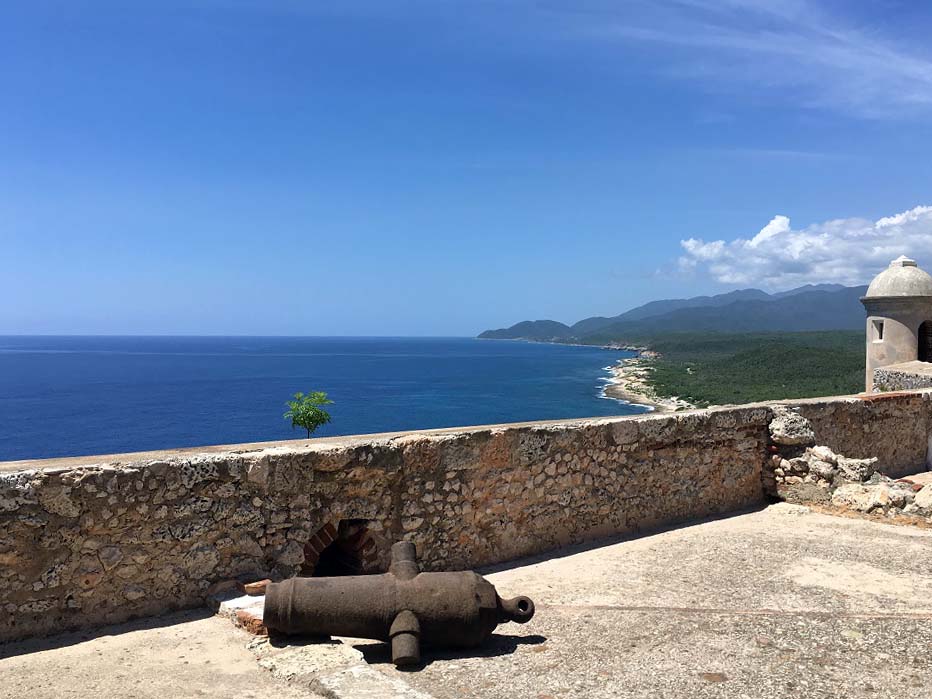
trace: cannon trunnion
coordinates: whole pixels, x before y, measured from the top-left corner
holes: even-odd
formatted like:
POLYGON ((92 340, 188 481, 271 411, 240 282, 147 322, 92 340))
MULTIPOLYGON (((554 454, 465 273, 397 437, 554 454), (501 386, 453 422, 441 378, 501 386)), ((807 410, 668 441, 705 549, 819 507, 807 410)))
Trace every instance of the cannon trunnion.
POLYGON ((263 622, 267 628, 287 634, 337 635, 390 641, 393 661, 396 665, 408 665, 420 663, 420 644, 441 647, 474 647, 486 640, 498 624, 510 621, 525 623, 534 616, 534 604, 527 596, 501 600, 492 584, 472 571, 420 573, 414 543, 398 542, 392 546, 392 561, 388 574, 323 578, 293 578, 280 583, 269 584, 266 593, 263 622))

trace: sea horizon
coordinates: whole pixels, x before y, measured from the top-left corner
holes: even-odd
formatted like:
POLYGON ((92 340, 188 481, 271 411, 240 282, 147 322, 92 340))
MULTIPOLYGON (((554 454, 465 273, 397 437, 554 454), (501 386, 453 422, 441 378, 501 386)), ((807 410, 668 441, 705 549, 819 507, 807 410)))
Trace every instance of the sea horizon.
MULTIPOLYGON (((368 338, 379 339, 478 339, 485 340, 490 338, 481 338, 471 335, 319 335, 283 334, 236 334, 209 333, 203 334, 181 333, 0 333, 0 339, 7 338, 123 338, 294 338, 321 339, 364 339, 368 338)), ((505 338, 497 341, 530 342, 533 340, 505 338)))
POLYGON ((88 455, 302 438, 282 417, 287 399, 297 391, 324 390, 333 400, 333 421, 313 435, 321 437, 642 413, 649 409, 604 395, 604 388, 611 379, 610 367, 633 352, 603 348, 452 336, 96 335, 0 335, 0 422, 6 426, 0 437, 0 461, 88 455))

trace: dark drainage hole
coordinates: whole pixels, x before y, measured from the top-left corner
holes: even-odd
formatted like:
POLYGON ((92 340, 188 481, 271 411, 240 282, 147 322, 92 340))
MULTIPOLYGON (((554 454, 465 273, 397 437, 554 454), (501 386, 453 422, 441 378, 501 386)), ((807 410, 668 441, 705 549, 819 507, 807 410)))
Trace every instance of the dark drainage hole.
POLYGON ((348 549, 341 540, 336 540, 323 550, 312 572, 312 577, 329 577, 353 575, 359 575, 362 571, 362 562, 357 552, 348 549))
POLYGON ((377 557, 377 550, 368 529, 369 521, 362 519, 342 519, 335 525, 329 524, 320 529, 305 548, 306 561, 301 571, 302 575, 316 577, 334 577, 372 573, 377 557), (318 554, 315 546, 329 542, 318 554))

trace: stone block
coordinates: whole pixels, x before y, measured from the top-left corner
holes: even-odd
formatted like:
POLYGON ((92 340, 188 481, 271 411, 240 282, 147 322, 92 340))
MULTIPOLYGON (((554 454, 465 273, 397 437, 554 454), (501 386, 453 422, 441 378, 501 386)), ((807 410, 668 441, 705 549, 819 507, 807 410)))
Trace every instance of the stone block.
POLYGON ((612 424, 612 435, 616 444, 621 445, 636 443, 639 437, 639 433, 638 422, 634 420, 622 420, 612 424))
POLYGON ((249 596, 259 596, 264 595, 267 587, 272 581, 268 579, 264 579, 258 581, 246 583, 242 585, 242 591, 249 596))
POLYGON ((836 489, 832 496, 832 502, 835 506, 846 507, 860 511, 867 512, 870 508, 872 504, 870 489, 860 484, 845 484, 836 489))
POLYGON ((919 509, 932 511, 932 484, 923 487, 920 491, 915 494, 914 503, 919 509))
POLYGON ((780 406, 774 406, 774 417, 769 426, 770 437, 775 444, 787 446, 813 444, 815 440, 815 435, 808 420, 797 413, 780 406))

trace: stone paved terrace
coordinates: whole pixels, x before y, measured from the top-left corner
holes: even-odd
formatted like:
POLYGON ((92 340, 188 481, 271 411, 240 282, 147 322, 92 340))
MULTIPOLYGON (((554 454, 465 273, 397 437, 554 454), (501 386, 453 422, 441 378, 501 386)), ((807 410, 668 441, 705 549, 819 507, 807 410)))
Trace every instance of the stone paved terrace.
POLYGON ((345 644, 284 644, 251 638, 220 618, 190 613, 80 634, 0 646, 0 697, 304 696, 460 699, 551 699, 621 697, 932 697, 932 530, 815 513, 799 506, 780 504, 757 511, 596 546, 571 549, 506 565, 486 574, 503 595, 528 594, 538 603, 538 614, 528 626, 502 625, 489 646, 475 656, 430 653, 421 672, 396 672, 381 644, 344 639, 345 644))

